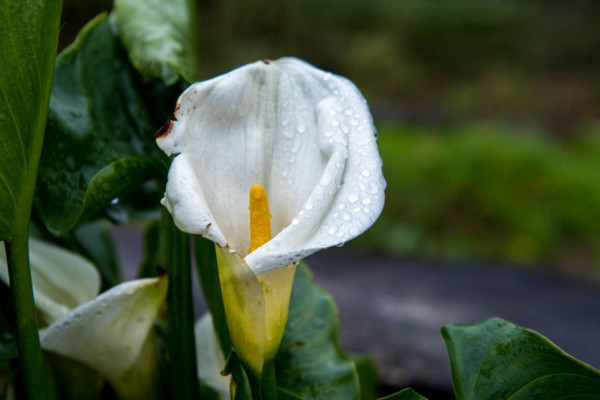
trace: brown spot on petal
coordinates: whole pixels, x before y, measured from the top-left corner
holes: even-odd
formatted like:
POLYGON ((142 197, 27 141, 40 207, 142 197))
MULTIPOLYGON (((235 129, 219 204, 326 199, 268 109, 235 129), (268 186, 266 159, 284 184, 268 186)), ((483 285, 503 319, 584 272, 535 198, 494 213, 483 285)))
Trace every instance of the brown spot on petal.
POLYGON ((267 65, 269 65, 271 62, 271 60, 267 59, 262 60, 263 63, 267 65))
POLYGON ((176 117, 177 115, 177 113, 181 106, 181 102, 179 99, 176 105, 175 109, 173 113, 173 116, 176 117))
POLYGON ((168 119, 166 123, 155 133, 155 139, 162 139, 167 136, 171 131, 173 127, 173 121, 169 119, 168 119))

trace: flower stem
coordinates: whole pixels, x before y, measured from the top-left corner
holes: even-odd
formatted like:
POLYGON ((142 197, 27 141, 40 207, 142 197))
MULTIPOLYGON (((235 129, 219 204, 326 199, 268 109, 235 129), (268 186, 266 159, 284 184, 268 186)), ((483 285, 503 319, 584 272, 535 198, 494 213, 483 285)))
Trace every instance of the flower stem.
POLYGON ((36 318, 36 312, 33 294, 29 262, 28 235, 27 231, 19 233, 15 232, 13 242, 5 242, 5 246, 11 287, 11 300, 16 318, 16 323, 20 364, 23 372, 21 385, 29 400, 48 399, 47 380, 44 359, 41 351, 36 318))
POLYGON ((275 373, 275 369, 274 360, 270 360, 265 363, 263 368, 263 372, 261 382, 261 400, 277 400, 276 382, 275 373))
POLYGON ((197 371, 194 332, 193 328, 194 320, 191 267, 190 242, 188 234, 182 232, 174 225, 171 215, 164 209, 161 218, 162 241, 164 245, 163 256, 164 263, 169 273, 169 289, 167 297, 168 315, 168 334, 169 366, 170 398, 180 400, 193 400, 197 398, 197 371))
POLYGON ((211 314, 221 349, 226 360, 228 358, 232 348, 230 334, 227 325, 220 283, 214 243, 200 236, 194 236, 194 243, 195 257, 198 275, 203 294, 209 310, 211 314))

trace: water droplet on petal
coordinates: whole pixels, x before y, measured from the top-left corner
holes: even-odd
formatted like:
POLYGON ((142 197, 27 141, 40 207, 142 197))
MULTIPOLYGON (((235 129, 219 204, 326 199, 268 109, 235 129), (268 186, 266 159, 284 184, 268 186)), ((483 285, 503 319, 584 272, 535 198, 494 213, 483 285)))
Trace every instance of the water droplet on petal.
POLYGON ((348 201, 351 203, 356 203, 358 201, 359 197, 356 193, 351 193, 348 197, 348 201))

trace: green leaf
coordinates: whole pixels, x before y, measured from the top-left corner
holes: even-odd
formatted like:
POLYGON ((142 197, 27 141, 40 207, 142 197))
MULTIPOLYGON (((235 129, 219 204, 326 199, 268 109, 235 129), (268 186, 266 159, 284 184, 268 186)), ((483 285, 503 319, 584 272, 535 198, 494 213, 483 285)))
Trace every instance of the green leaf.
POLYGON ((20 380, 25 397, 31 400, 48 398, 48 388, 45 368, 39 343, 28 258, 28 229, 47 115, 57 42, 62 2, 58 0, 0 0, 0 186, 0 240, 4 238, 11 284, 11 304, 15 312, 19 354, 19 361, 23 379, 20 380))
POLYGON ((128 51, 131 62, 141 74, 149 78, 157 78, 169 85, 175 83, 180 77, 189 82, 197 81, 198 71, 196 56, 196 44, 193 18, 195 13, 192 0, 116 0, 113 13, 119 35, 128 51))
POLYGON ((75 42, 58 57, 39 177, 36 200, 36 208, 51 232, 64 234, 81 221, 92 216, 106 206, 115 198, 128 193, 149 179, 164 173, 164 157, 158 152, 153 136, 155 129, 152 123, 143 98, 136 83, 136 76, 113 32, 106 16, 102 15, 90 22, 80 33, 75 42))
POLYGON ((379 400, 427 400, 426 398, 420 395, 412 389, 411 388, 407 388, 403 390, 401 390, 401 391, 391 395, 382 398, 379 400))
POLYGON ((17 214, 24 214, 22 218, 28 221, 34 187, 46 120, 57 40, 61 5, 61 1, 23 1, 1 0, 0 5, 0 83, 0 153, 0 240, 11 239, 17 214))
POLYGON ((300 265, 296 273, 286 328, 280 348, 275 360, 277 385, 286 391, 294 394, 306 400, 314 399, 323 400, 350 400, 359 398, 359 385, 354 363, 341 352, 338 343, 339 324, 335 304, 329 295, 312 283, 312 275, 306 266, 300 265))
POLYGON ((494 318, 474 325, 447 325, 441 329, 449 353, 454 389, 458 400, 484 400, 501 399, 520 400, 533 399, 540 400, 575 399, 600 399, 600 373, 589 366, 565 353, 543 336, 529 329, 520 327, 498 318, 494 318))

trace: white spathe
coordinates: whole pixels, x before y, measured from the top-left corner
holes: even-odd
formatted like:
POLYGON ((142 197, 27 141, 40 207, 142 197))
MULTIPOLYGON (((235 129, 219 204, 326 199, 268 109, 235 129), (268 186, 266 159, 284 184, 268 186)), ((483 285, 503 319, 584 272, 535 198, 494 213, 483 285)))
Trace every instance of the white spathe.
POLYGON ((174 120, 158 135, 157 144, 168 154, 177 154, 170 168, 164 203, 173 216, 178 227, 184 231, 201 235, 239 254, 256 274, 289 265, 320 249, 343 244, 361 233, 373 224, 383 208, 385 186, 372 118, 365 100, 358 90, 349 80, 318 69, 298 59, 284 58, 279 60, 255 62, 213 79, 190 86, 179 98, 174 120), (248 191, 253 184, 261 184, 268 192, 273 239, 248 255, 249 239, 248 191))
MULTIPOLYGON (((100 290, 100 275, 93 264, 81 256, 58 246, 30 237, 29 242, 29 253, 33 288, 36 306, 47 324, 51 324, 66 314, 72 309, 95 298, 100 290)), ((8 284, 9 280, 4 247, 0 241, 0 279, 8 284)))
POLYGON ((121 398, 126 400, 151 399, 158 398, 158 352, 154 339, 154 322, 167 293, 168 280, 166 275, 158 278, 141 279, 122 283, 112 288, 95 299, 72 310, 40 333, 41 345, 43 349, 80 362, 99 372, 102 377, 111 383, 121 398))

